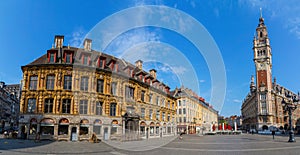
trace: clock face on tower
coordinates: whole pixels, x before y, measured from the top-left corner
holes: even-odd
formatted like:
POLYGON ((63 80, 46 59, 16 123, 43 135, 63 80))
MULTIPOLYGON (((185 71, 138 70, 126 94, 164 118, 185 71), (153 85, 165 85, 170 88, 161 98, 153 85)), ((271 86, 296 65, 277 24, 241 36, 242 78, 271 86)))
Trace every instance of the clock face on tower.
POLYGON ((260 70, 265 70, 266 69, 266 65, 263 63, 258 63, 257 65, 257 69, 260 70))

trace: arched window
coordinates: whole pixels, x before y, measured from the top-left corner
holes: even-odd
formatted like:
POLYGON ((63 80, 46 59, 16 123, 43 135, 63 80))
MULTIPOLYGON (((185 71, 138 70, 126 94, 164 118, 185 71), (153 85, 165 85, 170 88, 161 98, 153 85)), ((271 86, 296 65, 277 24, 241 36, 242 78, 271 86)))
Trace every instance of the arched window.
POLYGON ((68 135, 69 124, 69 120, 65 118, 62 118, 59 122, 58 130, 58 134, 61 135, 68 135))
POLYGON ((87 135, 88 134, 89 126, 89 121, 86 119, 84 119, 80 121, 80 130, 79 134, 82 135, 87 135))
POLYGON ((260 37, 264 36, 263 35, 262 30, 260 33, 260 37))
POLYGON ((93 127, 93 131, 96 135, 100 135, 101 133, 102 121, 98 119, 97 118, 94 122, 93 127))
POLYGON ((54 123, 55 123, 53 119, 49 118, 46 118, 42 120, 41 123, 40 128, 42 136, 43 135, 54 135, 54 123))

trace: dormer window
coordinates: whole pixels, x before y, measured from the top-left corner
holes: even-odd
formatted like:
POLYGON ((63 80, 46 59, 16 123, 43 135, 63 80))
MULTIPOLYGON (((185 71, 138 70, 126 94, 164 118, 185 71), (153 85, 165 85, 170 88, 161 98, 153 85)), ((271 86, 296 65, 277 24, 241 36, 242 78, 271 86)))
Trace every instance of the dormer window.
POLYGON ((105 58, 99 57, 98 62, 98 67, 100 68, 104 68, 105 64, 105 58))
POLYGON ((114 72, 118 72, 118 64, 114 64, 113 66, 113 70, 114 72))
POLYGON ((48 62, 51 63, 55 63, 57 59, 56 60, 57 54, 57 52, 55 51, 48 51, 47 55, 48 59, 48 62))
POLYGON ((82 55, 82 64, 85 65, 90 65, 90 57, 87 55, 82 55))
POLYGON ((72 63, 73 61, 73 53, 71 52, 65 52, 64 55, 64 62, 67 63, 72 63))

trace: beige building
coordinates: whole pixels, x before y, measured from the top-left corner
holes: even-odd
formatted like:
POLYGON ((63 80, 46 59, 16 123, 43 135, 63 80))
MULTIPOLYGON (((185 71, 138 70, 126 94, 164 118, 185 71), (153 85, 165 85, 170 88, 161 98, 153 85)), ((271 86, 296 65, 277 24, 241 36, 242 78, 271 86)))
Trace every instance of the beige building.
POLYGON ((64 40, 64 36, 55 36, 55 46, 50 49, 42 56, 27 65, 22 66, 23 76, 22 92, 20 104, 20 109, 21 113, 19 123, 20 133, 19 137, 33 139, 36 133, 41 132, 41 139, 68 140, 76 141, 79 140, 88 140, 94 132, 99 139, 133 140, 174 135, 176 128, 176 105, 175 98, 170 95, 170 88, 156 78, 156 72, 154 69, 147 72, 143 70, 143 62, 139 59, 135 65, 115 57, 92 49, 92 41, 87 38, 84 42, 84 48, 79 48, 67 46, 63 46, 64 40))
MULTIPOLYGON (((286 129, 288 125, 288 113, 284 111, 284 108, 282 104, 283 99, 287 101, 287 97, 296 97, 297 95, 291 91, 276 83, 276 79, 272 80, 272 52, 269 38, 267 28, 264 22, 264 18, 260 17, 259 19, 259 23, 256 29, 256 36, 254 37, 253 44, 254 61, 255 67, 256 77, 252 76, 250 86, 250 91, 244 100, 241 109, 243 120, 243 128, 247 130, 253 129, 260 130, 268 129, 271 127, 276 127, 282 129, 286 129)), ((293 118, 292 122, 293 126, 299 128, 300 126, 299 115, 300 117, 300 107, 293 112, 293 118)))
POLYGON ((177 99, 177 131, 178 133, 185 132, 188 134, 200 133, 202 131, 210 131, 213 124, 217 125, 218 115, 218 111, 214 110, 211 105, 205 102, 205 100, 201 97, 200 97, 195 93, 191 90, 187 88, 181 87, 182 88, 177 88, 172 92, 173 96, 177 99))

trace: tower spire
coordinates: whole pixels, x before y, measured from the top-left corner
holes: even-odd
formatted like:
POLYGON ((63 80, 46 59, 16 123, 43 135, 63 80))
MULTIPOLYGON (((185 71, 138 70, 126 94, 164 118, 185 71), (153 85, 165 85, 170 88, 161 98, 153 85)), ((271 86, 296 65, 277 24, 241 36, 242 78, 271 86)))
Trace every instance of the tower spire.
POLYGON ((262 18, 262 8, 260 6, 260 18, 262 18))

